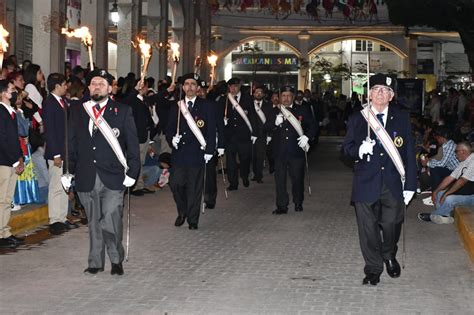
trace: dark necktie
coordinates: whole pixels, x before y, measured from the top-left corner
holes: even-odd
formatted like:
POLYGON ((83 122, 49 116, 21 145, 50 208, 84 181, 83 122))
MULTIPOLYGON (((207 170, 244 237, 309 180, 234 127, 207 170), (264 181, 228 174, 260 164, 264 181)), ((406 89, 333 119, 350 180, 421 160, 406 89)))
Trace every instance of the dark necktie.
MULTIPOLYGON (((96 110, 94 114, 96 115, 96 119, 100 114, 100 108, 101 110, 100 104, 97 103, 94 107, 95 107, 95 111, 96 110)), ((93 123, 93 127, 92 134, 93 137, 96 133, 98 128, 97 127, 95 123, 93 123)))
POLYGON ((237 94, 235 97, 236 102, 238 103, 239 101, 237 94))
POLYGON ((97 111, 98 113, 100 110, 100 104, 96 104, 95 107, 95 108, 97 111))
POLYGON ((383 118, 384 114, 382 113, 378 113, 380 114, 376 114, 377 118, 381 124, 383 127, 384 125, 383 118))
POLYGON ((188 109, 191 110, 193 109, 193 102, 192 101, 188 101, 188 109))

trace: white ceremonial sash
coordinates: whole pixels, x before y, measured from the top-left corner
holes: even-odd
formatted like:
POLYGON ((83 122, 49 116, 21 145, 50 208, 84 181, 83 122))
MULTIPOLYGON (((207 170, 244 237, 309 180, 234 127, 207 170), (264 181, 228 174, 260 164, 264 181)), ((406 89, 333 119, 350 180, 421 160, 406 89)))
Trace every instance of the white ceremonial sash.
MULTIPOLYGON (((284 105, 280 105, 279 108, 285 119, 287 119, 296 131, 300 137, 305 134, 304 133, 304 132, 300 122, 284 105)), ((306 144, 308 145, 304 148, 306 152, 309 150, 309 144, 306 144)))
POLYGON ((96 120, 93 110, 95 104, 93 101, 89 101, 82 104, 86 112, 92 120, 94 124, 100 131, 114 152, 119 161, 125 169, 125 173, 130 169, 128 168, 127 161, 124 155, 121 147, 112 129, 105 120, 101 114, 96 120))
POLYGON ((403 185, 405 181, 405 170, 403 162, 399 152, 390 136, 389 135, 372 110, 366 105, 364 109, 360 111, 365 120, 368 122, 370 127, 374 132, 377 137, 380 141, 385 150, 390 157, 401 177, 403 185))
POLYGON ((204 151, 206 147, 206 142, 203 135, 201 131, 197 125, 196 122, 191 115, 186 104, 182 99, 178 104, 181 112, 183 115, 188 125, 192 132, 195 136, 203 149, 204 151))
POLYGON ((228 92, 227 97, 232 104, 235 109, 243 119, 247 125, 251 133, 253 133, 253 129, 249 120, 246 114, 242 108, 232 95, 229 93, 228 92))
POLYGON ((258 105, 254 103, 254 105, 256 112, 258 115, 263 124, 265 124, 266 120, 266 119, 265 115, 263 111, 258 105))

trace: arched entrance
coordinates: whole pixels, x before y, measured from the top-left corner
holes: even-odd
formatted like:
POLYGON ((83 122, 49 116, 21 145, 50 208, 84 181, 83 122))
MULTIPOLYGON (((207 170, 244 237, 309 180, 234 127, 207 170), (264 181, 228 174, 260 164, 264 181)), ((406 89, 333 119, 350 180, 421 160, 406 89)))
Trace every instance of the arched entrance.
POLYGON ((293 46, 286 42, 265 36, 260 36, 256 37, 249 37, 241 40, 236 44, 219 53, 223 56, 224 78, 226 81, 232 77, 238 77, 243 80, 244 85, 251 85, 257 83, 264 84, 270 89, 275 89, 283 85, 290 85, 297 86, 299 65, 300 61, 300 52, 293 46))
POLYGON ((344 36, 335 38, 322 43, 315 47, 308 53, 311 75, 311 89, 322 93, 329 92, 334 93, 335 97, 348 96, 355 90, 359 95, 363 93, 363 85, 366 81, 367 65, 367 58, 370 57, 370 72, 375 73, 379 72, 386 73, 395 74, 400 77, 405 76, 404 67, 404 63, 407 56, 404 52, 394 45, 381 39, 369 36, 361 36, 344 36))

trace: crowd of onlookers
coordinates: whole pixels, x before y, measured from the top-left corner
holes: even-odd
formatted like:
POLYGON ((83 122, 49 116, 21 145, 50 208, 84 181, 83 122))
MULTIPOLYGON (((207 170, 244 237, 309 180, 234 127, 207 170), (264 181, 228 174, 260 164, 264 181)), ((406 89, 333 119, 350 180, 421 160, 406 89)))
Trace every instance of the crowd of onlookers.
MULTIPOLYGON (((413 115, 413 128, 419 165, 420 193, 431 191, 433 195, 425 199, 425 203, 440 206, 437 196, 444 179, 452 175, 466 159, 469 169, 473 167, 472 157, 459 156, 462 150, 470 150, 469 144, 474 142, 474 94, 468 91, 451 88, 446 93, 430 92, 422 115, 413 115), (459 150, 456 144, 462 144, 459 150)), ((167 170, 170 166, 170 148, 164 137, 163 132, 166 128, 170 108, 179 97, 179 91, 169 77, 156 81, 152 77, 146 78, 142 84, 133 72, 113 81, 111 97, 118 101, 132 106, 138 133, 143 167, 140 178, 131 194, 138 196, 152 192, 166 185, 169 174, 167 170)), ((34 185, 26 186, 18 185, 12 203, 12 210, 20 209, 22 204, 47 202, 51 176, 45 154, 45 130, 48 126, 43 116, 45 100, 59 82, 52 80, 54 86, 49 86, 40 66, 25 60, 19 65, 14 55, 6 58, 3 62, 0 78, 14 83, 17 93, 12 101, 16 108, 20 142, 27 164, 31 161, 33 177, 24 176, 17 181, 35 181, 34 185)), ((321 95, 310 90, 296 91, 294 104, 308 106, 321 129, 326 135, 343 135, 348 117, 361 108, 365 100, 354 91, 349 99, 343 95, 336 96, 331 90, 321 95)), ((70 63, 66 62, 63 76, 66 84, 64 94, 59 96, 67 100, 67 106, 79 103, 88 97, 87 82, 88 69, 80 66, 71 67, 70 63)), ((80 201, 72 193, 69 200, 76 200, 76 204, 69 202, 69 214, 82 216, 80 201)), ((212 89, 207 97, 215 98, 226 93, 225 81, 221 81, 212 89)), ((279 103, 279 92, 266 90, 266 97, 275 105, 279 103)), ((397 106, 396 99, 392 106, 397 106)), ((465 171, 461 177, 467 176, 465 171)))

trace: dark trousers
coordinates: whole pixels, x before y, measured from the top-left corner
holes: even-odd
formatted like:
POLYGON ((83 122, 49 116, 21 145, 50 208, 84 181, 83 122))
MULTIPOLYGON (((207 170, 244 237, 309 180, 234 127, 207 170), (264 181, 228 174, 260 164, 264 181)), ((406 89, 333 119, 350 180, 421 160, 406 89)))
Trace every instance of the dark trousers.
POLYGON ((206 177, 204 201, 207 205, 215 205, 216 201, 217 193, 217 174, 216 170, 218 159, 217 155, 215 154, 212 158, 207 164, 206 169, 206 177))
POLYGON ((104 268, 105 260, 105 247, 107 248, 107 252, 111 262, 117 264, 122 262, 124 258, 124 249, 122 245, 123 231, 123 225, 122 221, 123 211, 123 190, 111 190, 104 186, 98 175, 96 175, 95 185, 91 192, 77 192, 85 209, 88 220, 88 225, 90 240, 90 248, 88 262, 88 266, 92 268, 104 268))
POLYGON ((243 179, 248 179, 250 168, 251 156, 252 144, 249 138, 249 142, 237 143, 229 143, 226 148, 226 163, 228 175, 228 179, 231 186, 238 187, 238 168, 240 167, 240 177, 243 179), (239 167, 237 163, 237 155, 239 160, 240 165, 239 167))
POLYGON ((434 168, 430 168, 430 178, 431 188, 433 192, 438 186, 444 178, 450 175, 452 171, 451 172, 448 168, 440 167, 436 167, 434 168))
POLYGON ((302 204, 304 199, 304 173, 305 159, 275 159, 275 166, 276 204, 278 209, 287 210, 289 202, 289 196, 287 190, 287 175, 289 172, 292 188, 292 195, 294 204, 302 204))
POLYGON ((362 203, 356 202, 355 207, 358 225, 360 246, 365 261, 364 274, 372 273, 379 274, 383 272, 383 261, 394 258, 397 251, 397 245, 400 235, 404 215, 403 210, 404 208, 403 199, 395 199, 387 186, 383 184, 379 200, 372 203, 362 203))
POLYGON ((275 164, 273 144, 273 140, 269 142, 269 143, 266 147, 266 154, 269 165, 269 173, 271 174, 274 172, 275 168, 275 164))
POLYGON ((254 175, 254 179, 259 180, 263 179, 263 170, 266 151, 266 137, 258 137, 254 145, 253 146, 252 166, 254 175))
POLYGON ((197 168, 179 167, 174 167, 170 169, 170 177, 169 184, 173 194, 173 196, 177 206, 178 215, 187 218, 187 222, 190 224, 198 224, 200 212, 202 194, 203 186, 204 186, 203 182, 204 168, 202 167, 197 168))

